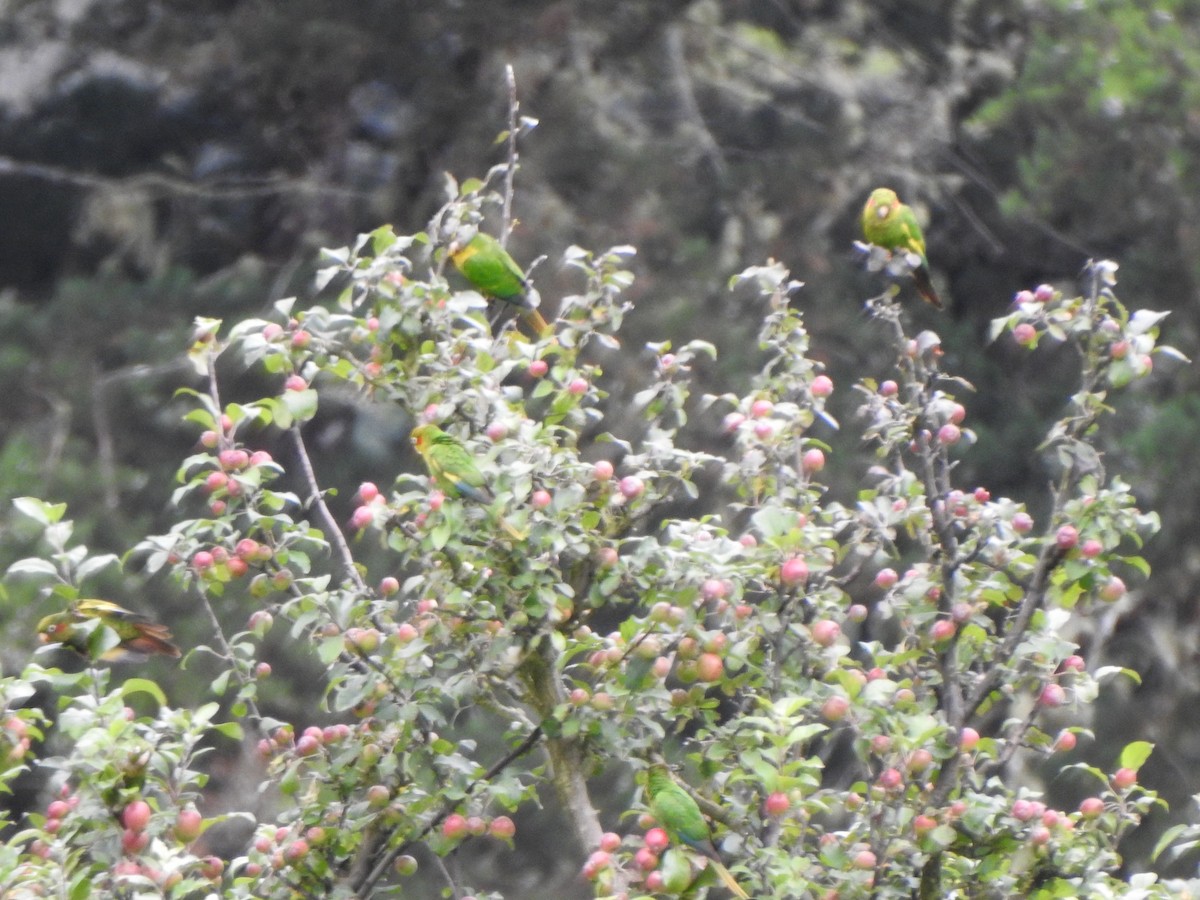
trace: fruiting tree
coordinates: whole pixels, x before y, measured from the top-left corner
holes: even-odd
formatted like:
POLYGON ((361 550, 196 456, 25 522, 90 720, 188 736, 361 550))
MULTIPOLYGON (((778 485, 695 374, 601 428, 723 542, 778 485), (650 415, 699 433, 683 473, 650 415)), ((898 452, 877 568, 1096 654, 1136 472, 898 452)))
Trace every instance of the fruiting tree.
MULTIPOLYGON (((538 796, 568 822, 572 836, 549 849, 599 896, 719 896, 713 869, 653 825, 638 772, 665 756, 711 818, 725 863, 752 897, 1116 896, 1127 891, 1116 843, 1158 800, 1135 777, 1151 747, 1132 743, 1111 773, 1076 764, 1092 789, 1078 809, 1054 809, 1005 774, 1075 745, 1102 680, 1137 675, 1091 667, 1066 636, 1145 571, 1136 549, 1156 526, 1095 450, 1109 395, 1150 372, 1160 317, 1118 302, 1112 263, 1090 263, 1080 296, 1044 288, 1020 294, 995 336, 1031 347, 1048 340, 1075 348, 1081 377, 1044 444, 1058 463, 1048 512, 1036 523, 1020 504, 956 480, 955 459, 973 438, 962 401, 969 386, 943 369, 938 335, 906 333, 907 314, 888 293, 867 303, 873 326, 895 352, 892 366, 841 387, 809 355, 809 334, 790 298, 801 287, 775 262, 735 277, 748 308, 762 309, 762 368, 745 394, 691 396, 690 368, 713 348, 701 343, 656 343, 631 400, 642 421, 632 434, 607 431, 605 360, 619 342, 632 248, 564 253, 578 291, 557 300, 554 334, 532 339, 505 313, 444 277, 447 244, 499 200, 490 179, 456 186, 426 232, 402 237, 385 226, 326 256, 318 282, 329 301, 306 308, 281 300, 266 320, 199 323, 191 354, 205 387, 190 393, 200 450, 180 466, 176 526, 133 547, 124 565, 149 574, 170 572, 213 634, 183 661, 218 660, 222 673, 201 707, 177 710, 153 681, 92 667, 70 676, 38 664, 6 680, 5 780, 32 764, 52 771, 50 804, 0 850, 0 878, 11 896, 405 896, 433 883, 447 896, 502 896, 446 860, 522 836, 512 817, 536 819, 538 796), (304 432, 323 398, 351 393, 359 405, 401 410, 410 424, 434 421, 470 449, 495 497, 492 507, 436 492, 422 470, 389 464, 359 489, 350 521, 336 520, 304 432), (831 449, 814 436, 834 390, 856 391, 859 429, 876 458, 857 496, 833 498, 820 481, 831 449), (265 639, 282 635, 320 676, 321 707, 310 722, 278 722, 260 712, 265 639), (262 758, 261 782, 240 810, 204 816, 205 750, 217 733, 241 738, 262 758), (224 403, 220 373, 249 369, 272 377, 278 389, 258 399, 224 403), (49 724, 22 703, 37 686, 61 694, 48 757, 36 750, 49 724), (688 446, 696 416, 724 424, 725 454, 688 446), (245 837, 228 859, 204 851, 206 832, 242 825, 245 837), (285 466, 260 447, 272 430, 288 435, 290 492, 280 489, 285 466), (724 494, 700 497, 700 472, 719 471, 724 494), (1046 719, 1070 709, 1079 724, 1061 732, 1046 719)), ((15 565, 11 578, 40 578, 64 600, 80 595, 97 569, 116 564, 73 543, 62 508, 26 499, 21 508, 45 526, 47 554, 15 565)), ((1140 896, 1169 896, 1170 888, 1140 874, 1140 896)))

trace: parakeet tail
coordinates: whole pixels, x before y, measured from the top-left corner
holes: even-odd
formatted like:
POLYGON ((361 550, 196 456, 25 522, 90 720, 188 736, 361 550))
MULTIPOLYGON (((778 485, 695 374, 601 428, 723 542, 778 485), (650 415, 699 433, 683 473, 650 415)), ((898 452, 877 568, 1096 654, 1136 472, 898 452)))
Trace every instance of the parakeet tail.
POLYGON ((510 537, 517 541, 523 541, 528 535, 508 522, 503 516, 497 516, 497 523, 510 537))
POLYGON ((912 273, 917 290, 924 300, 938 309, 942 309, 943 305, 932 285, 928 271, 923 265, 916 269, 912 273))
POLYGON ((726 867, 718 861, 714 860, 711 862, 717 874, 729 891, 742 900, 749 900, 749 896, 740 886, 726 867))
POLYGON ((553 328, 544 318, 537 309, 525 309, 522 312, 523 319, 537 332, 537 337, 545 337, 552 333, 553 328))

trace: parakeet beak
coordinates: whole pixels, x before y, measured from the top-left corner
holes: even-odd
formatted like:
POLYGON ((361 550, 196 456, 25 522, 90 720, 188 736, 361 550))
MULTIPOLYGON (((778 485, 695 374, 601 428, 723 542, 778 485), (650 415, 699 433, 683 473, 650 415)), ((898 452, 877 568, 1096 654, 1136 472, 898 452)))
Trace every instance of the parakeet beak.
POLYGON ((881 204, 876 209, 876 214, 878 218, 882 219, 887 217, 891 207, 887 204, 881 204))

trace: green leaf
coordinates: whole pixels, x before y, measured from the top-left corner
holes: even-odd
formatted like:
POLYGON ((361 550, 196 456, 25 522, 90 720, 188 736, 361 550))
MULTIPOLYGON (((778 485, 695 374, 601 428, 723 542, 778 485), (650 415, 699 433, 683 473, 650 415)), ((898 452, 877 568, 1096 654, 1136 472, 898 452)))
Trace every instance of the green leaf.
POLYGON ((161 706, 167 706, 167 698, 161 688, 152 680, 140 678, 131 678, 124 682, 121 688, 121 696, 126 697, 140 693, 148 694, 161 706))
POLYGON ((1144 741, 1137 741, 1126 745, 1120 756, 1118 764, 1121 768, 1139 769, 1150 755, 1154 748, 1152 743, 1144 741))
POLYGON ((213 729, 224 736, 236 740, 242 740, 244 736, 244 730, 240 724, 236 722, 225 722, 216 724, 212 726, 213 729))
POLYGON ((38 558, 26 558, 13 563, 7 570, 7 574, 12 575, 29 574, 57 577, 59 573, 56 567, 48 561, 38 558))
POLYGON ((290 414, 295 421, 302 422, 310 420, 316 414, 318 403, 318 394, 316 390, 309 388, 304 390, 295 391, 285 390, 282 396, 282 405, 290 414))
POLYGON ((52 504, 34 497, 17 497, 12 502, 19 512, 45 526, 56 523, 61 519, 67 508, 66 504, 52 504))
POLYGON ((1190 827, 1187 823, 1181 823, 1167 829, 1159 839, 1151 853, 1150 858, 1151 862, 1156 861, 1161 854, 1171 845, 1180 834, 1190 827))

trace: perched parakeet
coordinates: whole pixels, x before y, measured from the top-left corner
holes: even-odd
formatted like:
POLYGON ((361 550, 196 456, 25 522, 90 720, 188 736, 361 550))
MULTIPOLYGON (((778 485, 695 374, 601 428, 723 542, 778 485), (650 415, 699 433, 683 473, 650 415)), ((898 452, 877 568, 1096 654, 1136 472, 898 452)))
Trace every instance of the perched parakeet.
POLYGON ((111 662, 132 661, 156 654, 179 657, 180 649, 170 641, 171 634, 167 627, 109 601, 94 599, 81 599, 71 603, 65 611, 45 617, 38 624, 39 639, 44 643, 57 643, 69 647, 84 656, 90 656, 89 640, 94 630, 83 624, 95 619, 118 637, 119 643, 99 654, 96 661, 111 662))
POLYGON ((672 841, 684 844, 707 857, 725 886, 738 897, 748 900, 749 895, 741 888, 720 859, 712 838, 710 829, 695 800, 675 781, 668 768, 662 764, 654 764, 647 771, 647 789, 651 810, 656 820, 667 832, 672 841))
POLYGON ((920 259, 920 263, 912 272, 917 290, 924 299, 937 308, 942 309, 942 303, 931 283, 923 233, 911 208, 901 202, 893 190, 886 188, 877 188, 871 194, 863 211, 862 221, 864 237, 869 242, 893 252, 902 251, 916 254, 920 259))
POLYGON ((514 260, 494 237, 478 231, 469 241, 462 245, 452 244, 450 251, 450 258, 457 269, 475 288, 485 295, 514 305, 522 310, 522 316, 537 333, 539 337, 549 334, 553 329, 529 301, 527 292, 528 286, 523 272, 514 260))
MULTIPOLYGON (((411 437, 415 449, 421 456, 436 486, 449 496, 465 498, 490 507, 495 498, 488 489, 483 475, 471 454, 462 443, 432 423, 425 423, 413 429, 411 437)), ((495 520, 514 540, 521 540, 526 536, 496 513, 495 520)))

